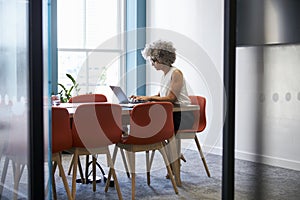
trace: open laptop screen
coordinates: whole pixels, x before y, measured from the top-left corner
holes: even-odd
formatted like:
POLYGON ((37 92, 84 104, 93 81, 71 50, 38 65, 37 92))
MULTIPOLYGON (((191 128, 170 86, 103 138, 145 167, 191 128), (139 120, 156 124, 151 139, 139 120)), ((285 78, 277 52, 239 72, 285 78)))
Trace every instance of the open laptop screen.
POLYGON ((110 87, 116 96, 119 101, 120 104, 128 103, 130 102, 128 98, 122 89, 118 86, 110 86, 110 87))

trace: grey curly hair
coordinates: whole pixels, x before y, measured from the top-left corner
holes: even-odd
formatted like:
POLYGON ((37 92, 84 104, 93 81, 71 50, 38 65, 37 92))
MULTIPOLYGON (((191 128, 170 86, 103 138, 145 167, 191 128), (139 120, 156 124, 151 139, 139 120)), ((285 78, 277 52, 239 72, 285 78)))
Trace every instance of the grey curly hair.
POLYGON ((175 62, 176 58, 176 52, 175 54, 176 49, 173 47, 173 43, 168 41, 157 40, 152 43, 148 44, 146 44, 144 49, 141 52, 145 60, 150 59, 157 61, 162 64, 164 64, 170 66, 175 62))

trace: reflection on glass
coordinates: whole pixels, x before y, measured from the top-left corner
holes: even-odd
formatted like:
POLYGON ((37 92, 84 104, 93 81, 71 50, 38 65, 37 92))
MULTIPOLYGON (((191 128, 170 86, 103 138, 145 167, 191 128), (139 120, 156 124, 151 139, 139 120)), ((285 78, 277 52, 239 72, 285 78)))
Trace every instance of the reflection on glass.
POLYGON ((28 147, 27 143, 28 129, 28 56, 28 1, 9 0, 11 1, 0 1, 0 30, 5 30, 0 33, 0 106, 0 172, 1 178, 0 189, 1 199, 28 198, 28 167, 26 167, 28 163, 28 147))

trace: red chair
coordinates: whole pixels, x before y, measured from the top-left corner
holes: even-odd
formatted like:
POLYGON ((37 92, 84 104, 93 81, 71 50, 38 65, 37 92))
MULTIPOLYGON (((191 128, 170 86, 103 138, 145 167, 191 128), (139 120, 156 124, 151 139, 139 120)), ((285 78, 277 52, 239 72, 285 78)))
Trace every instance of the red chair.
POLYGON ((79 95, 72 97, 69 99, 69 103, 73 103, 90 102, 107 102, 107 99, 105 95, 101 94, 82 94, 84 95, 79 95))
MULTIPOLYGON (((101 94, 84 94, 80 95, 74 96, 69 99, 69 103, 78 103, 95 102, 107 102, 107 99, 105 95, 101 94)), ((80 161, 78 158, 79 171, 81 176, 82 182, 86 182, 88 177, 85 179, 84 178, 80 161)), ((74 157, 72 157, 69 167, 68 174, 69 176, 71 173, 71 172, 74 160, 74 157)), ((86 165, 87 167, 88 166, 89 160, 89 156, 86 156, 86 165)), ((85 172, 86 176, 87 176, 88 172, 88 168, 86 167, 86 171, 85 172)))
MULTIPOLYGON (((141 152, 145 151, 149 158, 149 151, 155 150, 159 150, 162 155, 175 192, 177 195, 178 193, 177 187, 173 177, 169 162, 165 150, 166 140, 171 140, 174 136, 174 130, 172 113, 173 111, 173 105, 168 102, 152 102, 148 103, 136 105, 133 109, 130 114, 130 134, 126 137, 119 143, 117 145, 121 150, 125 150, 127 156, 131 174, 132 180, 132 199, 136 198, 135 197, 135 152, 141 152)), ((150 183, 150 164, 148 163, 149 159, 147 159, 147 180, 148 186, 150 183)), ((107 179, 110 180, 110 172, 107 179)), ((116 147, 114 154, 116 154, 116 147)))
POLYGON ((183 139, 194 139, 195 142, 206 171, 208 177, 210 177, 210 173, 206 162, 205 157, 202 151, 200 143, 197 137, 197 133, 199 133, 203 131, 206 127, 206 100, 204 97, 200 96, 189 96, 193 105, 199 105, 200 109, 199 111, 194 111, 195 121, 192 129, 183 130, 179 130, 176 135, 177 143, 178 148, 180 148, 180 140, 183 139))
MULTIPOLYGON (((110 169, 110 171, 113 175, 114 180, 119 199, 122 199, 122 195, 119 186, 116 174, 114 168, 109 149, 109 145, 116 144, 121 140, 122 134, 122 115, 122 109, 120 105, 107 103, 101 104, 86 104, 78 106, 73 116, 72 132, 73 136, 74 162, 74 166, 77 166, 78 160, 79 155, 83 155, 106 154, 107 159, 110 169)), ((76 185, 77 167, 73 167, 72 188, 72 196, 75 200, 76 192, 76 185)), ((96 186, 96 171, 94 167, 93 172, 93 189, 95 192, 96 186)), ((97 158, 93 157, 93 166, 96 166, 96 159, 97 158)), ((110 181, 106 181, 106 187, 110 186, 109 185, 110 181)))
POLYGON ((54 199, 57 199, 56 194, 55 180, 54 176, 56 169, 57 165, 59 169, 59 173, 62 178, 65 189, 67 193, 68 199, 72 199, 72 198, 70 190, 61 161, 61 152, 72 148, 72 136, 70 124, 70 118, 67 109, 58 107, 52 107, 52 161, 54 162, 52 174, 52 184, 54 199))

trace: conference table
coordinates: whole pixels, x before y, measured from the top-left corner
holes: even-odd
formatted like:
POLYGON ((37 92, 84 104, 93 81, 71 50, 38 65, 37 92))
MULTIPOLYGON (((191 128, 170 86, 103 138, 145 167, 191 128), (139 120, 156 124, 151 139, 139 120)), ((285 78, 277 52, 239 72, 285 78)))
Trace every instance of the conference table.
MULTIPOLYGON (((181 148, 179 144, 177 148, 177 152, 178 158, 173 162, 172 163, 172 167, 175 178, 176 184, 179 186, 181 186, 180 170, 180 162, 181 148), (176 169, 178 170, 173 170, 176 169)), ((77 107, 84 104, 99 104, 108 103, 106 102, 86 102, 82 103, 61 103, 58 105, 55 106, 62 107, 63 107, 67 109, 69 113, 70 117, 70 119, 72 119, 77 107)), ((179 112, 196 111, 200 109, 198 105, 194 105, 176 106, 174 104, 173 111, 174 112, 179 112)), ((130 116, 130 112, 133 108, 134 107, 130 107, 122 106, 122 123, 123 125, 127 125, 129 124, 130 116)))
MULTIPOLYGON (((86 102, 82 103, 61 103, 58 105, 56 106, 61 107, 67 108, 68 112, 69 110, 70 118, 72 118, 74 113, 75 113, 77 107, 84 104, 99 104, 108 103, 106 102, 86 102)), ((176 112, 195 111, 200 109, 198 105, 192 105, 178 106, 174 105, 173 110, 173 112, 176 112)), ((122 115, 129 115, 131 110, 132 110, 134 106, 132 107, 122 106, 122 115)), ((138 105, 137 103, 136 105, 138 105)))

